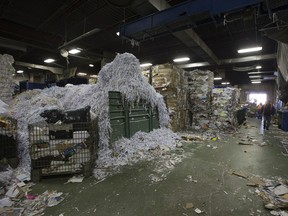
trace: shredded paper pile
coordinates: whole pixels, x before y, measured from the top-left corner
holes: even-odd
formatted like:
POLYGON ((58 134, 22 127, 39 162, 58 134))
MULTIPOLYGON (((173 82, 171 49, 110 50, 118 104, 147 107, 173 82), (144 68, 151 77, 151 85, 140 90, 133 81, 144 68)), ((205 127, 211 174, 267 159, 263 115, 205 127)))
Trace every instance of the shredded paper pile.
MULTIPOLYGON (((102 154, 106 155, 106 159, 110 161, 108 155, 111 150, 109 148, 109 135, 111 131, 109 116, 109 91, 118 91, 122 93, 129 102, 136 102, 142 99, 146 101, 153 107, 158 107, 160 125, 162 129, 169 124, 169 115, 163 98, 160 94, 156 93, 155 89, 150 85, 141 73, 139 60, 134 55, 127 53, 119 54, 115 57, 114 61, 104 66, 99 73, 99 79, 97 84, 91 85, 68 86, 64 88, 58 87, 47 88, 43 90, 35 90, 27 91, 21 94, 14 99, 10 110, 12 116, 18 120, 18 136, 21 167, 23 167, 30 171, 31 159, 29 153, 29 144, 28 125, 41 122, 45 123, 45 119, 39 115, 46 110, 56 109, 59 110, 73 110, 82 108, 87 106, 91 107, 91 114, 93 118, 98 117, 99 133, 99 144, 100 158, 103 160, 102 154)), ((140 148, 144 146, 134 145, 135 148, 140 148)))

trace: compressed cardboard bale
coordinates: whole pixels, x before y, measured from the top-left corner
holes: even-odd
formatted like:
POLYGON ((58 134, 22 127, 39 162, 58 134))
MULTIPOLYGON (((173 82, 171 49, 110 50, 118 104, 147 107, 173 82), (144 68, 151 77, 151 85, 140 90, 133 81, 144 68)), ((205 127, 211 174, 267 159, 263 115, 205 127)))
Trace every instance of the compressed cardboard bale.
POLYGON ((187 99, 186 101, 187 95, 187 82, 184 75, 184 70, 178 68, 171 64, 165 64, 161 65, 157 65, 152 68, 152 74, 154 74, 152 81, 153 86, 159 93, 165 97, 168 107, 171 118, 170 126, 173 131, 179 131, 186 128, 186 119, 187 99))
POLYGON ((211 104, 212 98, 212 92, 214 80, 214 74, 210 71, 194 70, 185 72, 186 77, 188 85, 188 97, 189 111, 191 116, 194 116, 190 118, 190 125, 195 129, 208 129, 207 119, 209 122, 212 112, 211 104))
POLYGON ((234 130, 238 125, 238 123, 236 113, 239 105, 240 93, 240 89, 236 88, 226 87, 228 88, 217 88, 213 89, 213 100, 212 105, 214 109, 213 112, 213 117, 214 121, 211 121, 211 124, 216 124, 217 128, 223 130, 227 130, 231 129, 234 130))

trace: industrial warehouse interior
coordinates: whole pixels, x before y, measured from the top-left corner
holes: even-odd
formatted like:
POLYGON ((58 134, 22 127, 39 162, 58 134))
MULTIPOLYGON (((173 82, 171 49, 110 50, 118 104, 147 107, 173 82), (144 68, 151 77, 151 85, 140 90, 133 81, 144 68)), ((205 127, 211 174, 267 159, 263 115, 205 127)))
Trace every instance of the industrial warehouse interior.
POLYGON ((197 215, 220 216, 264 216, 269 215, 288 216, 288 4, 288 0, 85 0, 0 0, 0 216, 36 216, 40 215, 59 216, 81 215, 117 216, 190 216, 197 215))

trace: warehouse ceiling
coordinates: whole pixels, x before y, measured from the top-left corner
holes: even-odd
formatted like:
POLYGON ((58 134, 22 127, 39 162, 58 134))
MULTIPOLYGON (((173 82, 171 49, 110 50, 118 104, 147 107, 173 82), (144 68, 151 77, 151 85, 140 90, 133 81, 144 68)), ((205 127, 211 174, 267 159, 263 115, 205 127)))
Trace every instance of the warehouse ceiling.
POLYGON ((233 0, 193 0, 189 1, 173 0, 51 0, 28 0, 24 1, 14 0, 1 0, 0 5, 0 53, 7 53, 13 55, 16 61, 15 68, 32 67, 36 65, 49 66, 65 69, 75 67, 91 74, 97 74, 104 62, 112 61, 116 53, 129 52, 134 54, 142 63, 147 62, 154 64, 173 63, 173 58, 186 56, 190 57, 190 62, 179 63, 178 66, 187 70, 192 70, 196 68, 209 69, 233 85, 250 83, 248 72, 259 72, 254 67, 261 65, 261 78, 268 82, 274 79, 273 75, 277 68, 275 56, 277 51, 277 41, 288 42, 287 26, 288 20, 288 0, 233 0), (242 54, 238 54, 236 50, 256 45, 264 47, 260 52, 242 54), (77 54, 70 54, 65 58, 65 52, 73 48, 80 48, 81 52, 77 54), (54 58, 55 62, 49 64, 42 62, 47 58, 54 58), (88 64, 94 64, 92 69, 88 64), (115 34, 120 31, 120 36, 115 34))

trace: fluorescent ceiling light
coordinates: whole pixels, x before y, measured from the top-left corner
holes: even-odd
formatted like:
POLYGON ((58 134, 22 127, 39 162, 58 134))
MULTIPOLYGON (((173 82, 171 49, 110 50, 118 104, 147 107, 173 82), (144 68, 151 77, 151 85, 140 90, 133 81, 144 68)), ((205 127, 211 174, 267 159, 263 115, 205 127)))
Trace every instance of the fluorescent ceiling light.
POLYGON ((220 84, 225 85, 229 85, 231 83, 229 82, 223 82, 220 84))
POLYGON ((120 32, 116 32, 116 35, 119 36, 120 36, 120 32))
POLYGON ((259 75, 254 75, 256 76, 249 76, 250 80, 252 78, 261 78, 263 76, 259 75))
POLYGON ((251 79, 251 82, 259 82, 260 80, 260 82, 264 79, 258 79, 260 78, 256 79, 251 79))
POLYGON ((94 65, 93 64, 89 64, 89 67, 94 67, 94 65))
POLYGON ((55 61, 54 59, 48 58, 49 59, 45 59, 44 62, 47 63, 51 63, 55 61))
POLYGON ((253 81, 250 83, 254 84, 258 84, 262 82, 260 81, 253 81))
POLYGON ((211 64, 207 62, 197 62, 199 63, 195 63, 181 64, 176 67, 182 68, 186 68, 197 67, 208 66, 211 64))
POLYGON ((139 65, 141 66, 139 67, 145 67, 152 66, 152 64, 150 63, 144 63, 139 65))
POLYGON ((98 78, 98 75, 90 75, 91 78, 98 78))
POLYGON ((222 80, 222 77, 214 77, 214 80, 222 80))
POLYGON ((250 75, 251 74, 260 74, 264 72, 249 72, 248 74, 250 75))
POLYGON ((77 49, 73 49, 69 50, 69 53, 72 54, 76 54, 81 52, 81 51, 78 47, 77 49))
POLYGON ((20 74, 24 73, 24 71, 22 70, 17 70, 17 73, 20 74))
POLYGON ((259 65, 255 67, 257 68, 255 69, 261 69, 263 67, 259 65))
POLYGON ((238 53, 245 53, 252 52, 261 51, 262 49, 262 47, 252 47, 250 48, 240 49, 239 48, 238 53))
POLYGON ((76 74, 79 76, 86 76, 88 74, 86 73, 80 72, 76 74))
POLYGON ((179 58, 173 59, 174 62, 183 62, 188 61, 191 59, 188 57, 183 57, 179 58))

